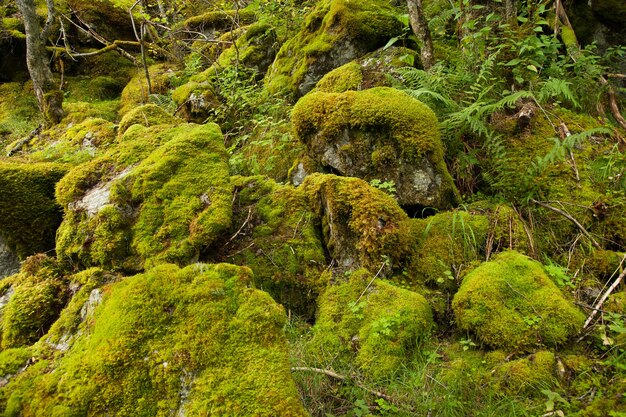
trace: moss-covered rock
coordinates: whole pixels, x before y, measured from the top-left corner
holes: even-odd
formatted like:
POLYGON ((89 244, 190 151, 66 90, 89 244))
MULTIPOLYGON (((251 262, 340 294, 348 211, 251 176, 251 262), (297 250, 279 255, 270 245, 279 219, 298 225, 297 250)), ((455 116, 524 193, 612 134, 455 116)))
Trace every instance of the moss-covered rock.
POLYGON ((235 188, 235 195, 232 233, 233 239, 227 242, 223 256, 229 262, 249 267, 253 270, 255 285, 267 291, 279 302, 302 316, 312 318, 315 311, 315 302, 318 295, 327 285, 327 278, 321 274, 327 267, 326 253, 319 227, 319 220, 301 191, 293 187, 280 185, 263 177, 233 177, 231 181, 235 188))
POLYGON ((12 292, 7 303, 2 310, 2 341, 1 345, 3 349, 14 348, 32 344, 45 334, 58 316, 65 302, 67 290, 54 260, 43 255, 37 255, 30 258, 24 263, 21 273, 8 278, 8 282, 3 285, 12 292))
POLYGON ((57 251, 60 259, 88 266, 103 266, 126 269, 142 268, 147 260, 156 263, 166 261, 184 264, 195 261, 202 249, 211 244, 230 225, 232 189, 228 179, 227 157, 218 125, 183 125, 175 127, 161 125, 149 128, 137 125, 130 127, 121 139, 121 143, 103 156, 72 170, 57 187, 57 195, 65 210, 65 216, 57 237, 57 251))
POLYGON ((212 80, 219 75, 218 69, 214 66, 212 66, 204 71, 191 77, 188 82, 176 88, 172 93, 172 98, 180 110, 178 114, 186 120, 200 123, 205 121, 220 105, 221 101, 217 87, 212 80))
POLYGON ((327 169, 342 175, 358 177, 368 180, 393 181, 397 190, 398 202, 404 206, 433 207, 443 209, 453 206, 458 200, 458 193, 443 161, 443 150, 436 116, 426 105, 398 90, 381 87, 363 91, 349 91, 340 94, 330 93, 311 93, 299 100, 293 111, 293 122, 296 135, 307 146, 308 154, 327 169))
POLYGON ((234 45, 226 49, 222 52, 217 60, 217 66, 224 68, 233 65, 241 65, 246 67, 252 69, 262 75, 265 73, 274 60, 277 52, 277 41, 274 27, 265 22, 261 22, 251 25, 246 28, 242 35, 237 38, 234 45))
MULTIPOLYGON (((101 36, 110 41, 119 40, 135 40, 131 18, 127 10, 132 6, 132 2, 125 0, 67 0, 67 5, 71 8, 72 12, 77 14, 82 21, 89 22, 90 27, 101 36)), ((89 36, 81 34, 85 43, 94 42, 96 47, 101 45, 89 36)))
POLYGON ((377 271, 383 263, 388 263, 391 270, 399 270, 404 267, 414 250, 414 240, 411 234, 410 219, 391 196, 371 186, 360 179, 321 174, 314 174, 307 177, 300 187, 311 207, 320 220, 325 245, 336 266, 348 270, 353 270, 363 266, 373 272, 377 271))
POLYGON ((475 333, 480 340, 490 346, 510 350, 526 350, 538 345, 555 346, 566 342, 568 338, 579 330, 584 320, 584 315, 565 299, 563 295, 550 279, 541 264, 514 251, 507 251, 482 264, 467 275, 453 300, 452 305, 459 328, 475 333))
MULTIPOLYGON (((138 71, 131 79, 121 92, 121 106, 119 110, 119 115, 122 116, 139 105, 147 103, 149 98, 149 94, 148 85, 144 71, 138 71)), ((170 87, 170 80, 173 73, 168 65, 164 64, 151 65, 148 69, 150 76, 152 94, 167 94, 170 87)))
POLYGON ((553 388, 556 384, 555 370, 557 366, 554 352, 544 351, 540 351, 523 358, 506 362, 495 367, 493 374, 495 389, 507 395, 542 396, 542 390, 553 388))
POLYGON ((313 330, 314 335, 309 347, 314 355, 332 352, 343 360, 353 360, 365 373, 376 379, 388 378, 406 362, 411 360, 412 355, 421 343, 428 338, 433 327, 432 314, 428 303, 420 294, 399 288, 379 279, 373 279, 373 275, 362 268, 351 274, 348 281, 329 286, 320 297, 318 317, 313 330))
POLYGON ((126 113, 119 123, 118 134, 121 135, 132 125, 137 124, 146 127, 154 126, 164 124, 168 125, 175 124, 175 122, 180 120, 167 113, 162 107, 155 104, 147 104, 135 108, 126 113))
POLYGON ((53 249, 55 232, 61 221, 61 210, 54 197, 54 190, 56 183, 67 173, 67 167, 59 164, 42 163, 26 164, 0 161, 0 233, 9 248, 21 259, 38 252, 45 252, 53 249))
POLYGON ((231 29, 243 24, 244 25, 252 23, 255 18, 255 13, 253 10, 245 8, 240 10, 223 10, 211 11, 186 19, 183 24, 185 28, 206 32, 210 32, 216 30, 231 29))
POLYGON ((249 288, 251 277, 249 269, 224 264, 210 265, 197 264, 183 269, 170 265, 161 265, 144 274, 131 277, 103 287, 101 302, 80 326, 79 335, 70 349, 53 362, 43 358, 12 379, 1 391, 2 408, 9 415, 38 416, 42 415, 81 416, 107 414, 149 416, 174 414, 197 415, 212 415, 305 416, 289 369, 285 340, 281 330, 286 318, 284 310, 265 293, 249 288))
POLYGON ((390 87, 394 85, 394 80, 391 75, 398 68, 407 66, 408 62, 414 60, 415 52, 409 49, 400 47, 392 47, 385 49, 380 49, 365 56, 333 70, 324 75, 316 85, 313 91, 317 91, 331 93, 342 93, 351 90, 362 90, 375 87, 390 87))
POLYGON ((303 95, 312 89, 324 74, 384 45, 389 38, 402 34, 402 25, 396 18, 395 10, 387 2, 376 0, 366 0, 355 2, 344 0, 325 0, 319 2, 307 17, 305 25, 298 34, 283 45, 266 76, 267 89, 272 93, 279 93, 294 97, 303 95))

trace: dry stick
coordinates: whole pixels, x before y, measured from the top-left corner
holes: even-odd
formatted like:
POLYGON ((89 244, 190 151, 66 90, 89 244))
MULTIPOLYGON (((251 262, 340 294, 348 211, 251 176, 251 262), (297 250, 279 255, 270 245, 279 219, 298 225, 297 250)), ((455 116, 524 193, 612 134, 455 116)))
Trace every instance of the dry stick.
MULTIPOLYGON (((590 314, 585 323, 582 329, 586 329, 596 315, 598 310, 600 309, 605 301, 615 288, 619 285, 621 281, 626 275, 626 267, 624 269, 614 282, 602 296, 598 302, 594 305, 593 310, 590 314)), ((620 266, 626 259, 626 253, 620 263, 620 266)))
POLYGON ((582 225, 572 216, 568 213, 562 210, 545 203, 538 201, 534 199, 531 199, 532 202, 557 213, 565 217, 569 220, 580 229, 583 234, 589 239, 596 248, 601 250, 602 248, 598 243, 582 225))
POLYGON ((301 371, 318 373, 323 374, 336 379, 343 381, 347 380, 352 379, 355 385, 371 394, 384 399, 393 403, 395 402, 393 398, 386 394, 379 391, 374 390, 365 386, 357 381, 344 375, 339 374, 333 371, 319 368, 307 367, 292 367, 291 370, 292 372, 301 371))
POLYGON ((355 304, 358 304, 359 301, 363 296, 378 276, 384 267, 385 266, 385 262, 384 261, 381 265, 381 266, 376 274, 370 281, 366 287, 355 302, 355 304))
POLYGON ((608 85, 608 95, 611 111, 615 119, 622 128, 626 130, 626 121, 621 114, 617 101, 616 95, 614 89, 603 76, 599 77, 601 85, 608 85))
POLYGON ((232 241, 238 236, 249 221, 251 217, 252 212, 252 208, 250 207, 248 211, 248 214, 245 220, 241 226, 237 231, 227 242, 224 246, 228 245, 232 241))
POLYGON ((9 157, 19 151, 26 145, 35 137, 39 135, 43 127, 44 126, 40 124, 40 125, 30 132, 29 135, 22 139, 12 147, 12 148, 7 151, 7 157, 9 157))

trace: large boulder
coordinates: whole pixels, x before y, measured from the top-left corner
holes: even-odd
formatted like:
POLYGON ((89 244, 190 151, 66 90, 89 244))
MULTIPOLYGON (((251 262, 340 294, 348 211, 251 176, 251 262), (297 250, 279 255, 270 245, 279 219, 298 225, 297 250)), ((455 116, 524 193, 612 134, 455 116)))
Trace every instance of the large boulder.
POLYGON ((311 90, 324 74, 384 45, 392 37, 402 34, 402 24, 396 17, 396 11, 386 1, 374 0, 351 1, 347 0, 325 0, 318 3, 317 7, 308 15, 304 27, 296 36, 285 43, 279 52, 266 77, 267 86, 270 92, 296 97, 303 95, 311 90))
POLYGON ((57 185, 57 196, 66 213, 57 237, 57 253, 61 260, 84 266, 103 266, 114 269, 135 270, 142 269, 146 263, 172 262, 184 265, 197 260, 201 250, 211 244, 230 225, 232 190, 228 175, 228 159, 219 127, 214 124, 201 125, 184 124, 175 126, 160 125, 147 128, 140 125, 132 125, 120 139, 120 144, 101 157, 75 168, 57 185))
POLYGON ((502 253, 475 269, 466 276, 452 303, 455 316, 460 329, 473 332, 483 342, 491 347, 509 350, 529 350, 538 345, 555 346, 565 342, 582 328, 584 315, 569 302, 551 280, 541 264, 515 251, 508 251, 502 253))
POLYGON ((42 339, 31 355, 0 355, 0 371, 17 368, 4 362, 22 357, 21 371, 0 388, 0 407, 9 415, 44 416, 134 415, 138 416, 185 415, 241 415, 298 417, 307 415, 301 404, 290 370, 286 342, 282 329, 286 321, 285 311, 264 292, 251 288, 251 273, 249 269, 226 264, 215 265, 197 264, 182 269, 170 264, 156 267, 144 274, 126 278, 92 291, 84 310, 71 302, 62 319, 69 324, 71 316, 79 323, 68 348, 59 349, 42 339))
POLYGON ((308 155, 326 169, 343 176, 359 177, 368 181, 395 182, 399 205, 406 206, 432 207, 445 210, 458 202, 458 193, 443 161, 443 149, 436 116, 426 105, 393 88, 380 87, 362 91, 348 91, 344 93, 314 92, 300 99, 294 109, 292 118, 296 135, 307 147, 308 155))

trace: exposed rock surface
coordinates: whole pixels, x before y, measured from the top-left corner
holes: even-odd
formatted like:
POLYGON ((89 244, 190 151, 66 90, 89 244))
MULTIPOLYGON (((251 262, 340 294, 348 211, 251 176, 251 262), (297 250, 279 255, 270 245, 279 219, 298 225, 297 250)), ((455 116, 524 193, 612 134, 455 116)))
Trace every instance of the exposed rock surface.
POLYGON ((19 261, 17 257, 8 247, 0 235, 0 279, 18 272, 20 266, 19 261))

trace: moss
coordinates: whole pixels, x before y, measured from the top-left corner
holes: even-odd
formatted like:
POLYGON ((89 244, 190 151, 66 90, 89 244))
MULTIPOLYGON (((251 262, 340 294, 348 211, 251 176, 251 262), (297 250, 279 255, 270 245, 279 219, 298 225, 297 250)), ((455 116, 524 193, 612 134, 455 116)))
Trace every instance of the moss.
POLYGON ((0 233, 8 245, 20 259, 37 252, 45 252, 53 248, 54 237, 56 229, 61 221, 61 211, 54 198, 54 188, 56 184, 67 172, 67 168, 63 165, 46 163, 28 164, 22 164, 0 161, 0 233))
POLYGON ((263 292, 249 288, 251 277, 249 269, 224 264, 210 265, 197 264, 183 269, 170 265, 161 265, 144 274, 128 278, 102 288, 103 300, 94 310, 90 319, 82 323, 72 348, 55 363, 35 364, 10 381, 2 390, 0 398, 7 413, 20 414, 26 417, 41 415, 67 416, 108 414, 146 416, 163 415, 180 412, 190 415, 216 415, 305 416, 295 385, 291 378, 282 328, 286 319, 284 309, 263 292))
POLYGON ((188 82, 176 88, 172 93, 172 98, 179 108, 183 118, 190 121, 203 122, 208 118, 221 103, 217 88, 213 82, 213 77, 219 76, 216 68, 213 66, 208 69, 191 77, 188 82))
POLYGON ((21 139, 26 136, 41 123, 42 119, 35 96, 32 92, 32 82, 23 83, 11 82, 9 83, 0 83, 0 145, 6 145, 12 141, 21 139))
POLYGON ((502 364, 496 367, 493 377, 495 380, 495 389, 507 395, 523 395, 526 397, 538 396, 543 398, 542 390, 554 388, 556 384, 555 369, 556 371, 556 361, 554 353, 547 351, 539 351, 524 358, 513 360, 502 364))
POLYGON ((452 303, 455 316, 460 329, 474 332, 481 341, 493 347, 511 350, 525 350, 537 345, 553 346, 565 343, 567 339, 578 331, 585 317, 569 302, 552 282, 540 264, 514 251, 508 251, 502 253, 475 269, 466 276, 452 303))
POLYGON ((86 76, 68 77, 66 81, 65 96, 66 101, 87 102, 107 100, 111 100, 119 98, 127 82, 126 78, 115 78, 109 75, 91 76, 86 76))
POLYGON ((16 374, 20 369, 24 367, 27 362, 32 356, 31 349, 23 347, 21 348, 17 348, 5 349, 0 352, 0 377, 5 378, 10 375, 16 374))
POLYGON ((230 254, 225 259, 230 262, 250 267, 253 271, 256 286, 267 291, 279 302, 302 316, 312 318, 315 310, 315 301, 318 295, 327 286, 327 281, 322 274, 327 264, 325 251, 318 228, 319 222, 300 191, 292 187, 278 185, 274 181, 258 176, 256 177, 233 177, 232 180, 237 198, 234 202, 233 225, 228 235, 238 237, 227 244, 230 254), (242 224, 247 232, 236 235, 242 224))
POLYGON ((340 93, 351 90, 360 90, 363 80, 363 75, 361 66, 355 62, 351 62, 329 72, 316 84, 315 91, 330 93, 340 93))
POLYGON ((178 120, 168 113, 162 108, 155 104, 147 104, 135 108, 126 113, 120 122, 118 132, 120 136, 131 126, 135 124, 139 124, 146 127, 163 124, 174 124, 178 120))
MULTIPOLYGON (((119 115, 122 116, 137 106, 148 102, 148 86, 144 71, 140 71, 132 78, 124 88, 121 94, 121 107, 119 110, 119 115)), ((150 76, 151 85, 153 94, 167 94, 170 87, 170 81, 171 69, 165 64, 151 65, 148 69, 150 76)))
POLYGON ((30 258, 25 262, 20 273, 11 278, 12 286, 14 291, 2 312, 2 349, 15 348, 34 343, 45 333, 56 319, 64 304, 66 296, 66 289, 55 261, 43 255, 39 255, 30 258))
POLYGON ((373 0, 354 2, 343 0, 323 0, 307 16, 305 25, 298 34, 283 45, 266 77, 266 85, 270 93, 296 97, 304 94, 314 87, 315 83, 327 72, 351 61, 359 56, 383 46, 389 38, 401 34, 402 24, 396 19, 394 9, 383 1, 373 0))
MULTIPOLYGON (((272 62, 277 52, 276 47, 277 40, 275 30, 271 25, 265 22, 261 22, 252 25, 246 28, 242 36, 238 37, 235 42, 236 44, 226 49, 222 52, 217 60, 217 65, 223 68, 233 65, 242 65, 246 67, 251 68, 260 73, 265 73, 272 62)), ((232 41, 232 38, 227 40, 232 41)))
POLYGON ((392 270, 402 270, 414 250, 414 242, 411 234, 409 218, 391 196, 373 187, 359 179, 319 174, 308 175, 300 187, 305 195, 309 205, 320 219, 326 247, 339 268, 355 269, 362 266, 376 272, 383 262, 388 262, 392 270))
POLYGON ((220 130, 216 125, 183 125, 175 127, 161 125, 149 128, 134 125, 122 136, 120 145, 99 158, 72 170, 57 187, 57 195, 65 210, 65 217, 57 238, 57 251, 61 259, 75 261, 87 266, 108 266, 116 269, 141 268, 148 259, 151 264, 167 261, 185 264, 196 260, 201 250, 212 243, 231 223, 231 187, 228 181, 227 159, 220 130))
POLYGON ((186 19, 183 24, 187 28, 204 30, 217 29, 228 29, 232 27, 234 21, 244 25, 252 23, 255 18, 255 13, 253 10, 247 9, 235 10, 228 10, 212 11, 186 19))
POLYGON ((320 297, 318 318, 313 329, 314 336, 311 342, 312 353, 332 352, 343 359, 353 357, 356 364, 369 376, 375 379, 387 379, 405 363, 409 361, 422 342, 427 339, 433 327, 432 314, 426 300, 419 294, 399 288, 379 279, 373 281, 373 275, 362 269, 351 274, 348 281, 329 286, 320 297))
POLYGON ((443 160, 443 149, 436 116, 426 105, 400 91, 390 88, 381 87, 362 91, 349 91, 339 94, 318 92, 309 94, 298 101, 293 111, 292 119, 296 136, 306 145, 310 156, 322 164, 343 175, 357 176, 368 180, 395 181, 400 204, 448 208, 457 202, 458 194, 443 160), (388 157, 381 159, 380 155, 381 149, 388 149, 388 157), (396 161, 392 166, 386 161, 390 158, 396 161))

